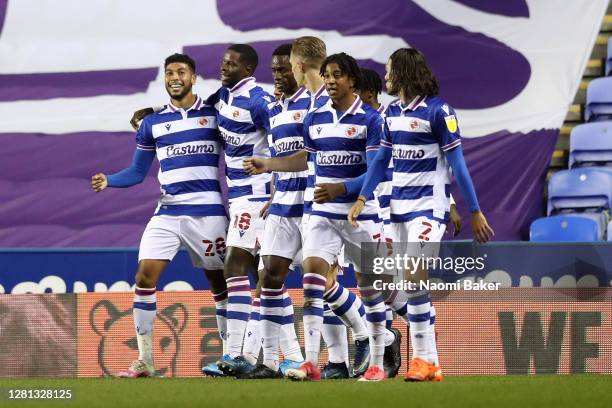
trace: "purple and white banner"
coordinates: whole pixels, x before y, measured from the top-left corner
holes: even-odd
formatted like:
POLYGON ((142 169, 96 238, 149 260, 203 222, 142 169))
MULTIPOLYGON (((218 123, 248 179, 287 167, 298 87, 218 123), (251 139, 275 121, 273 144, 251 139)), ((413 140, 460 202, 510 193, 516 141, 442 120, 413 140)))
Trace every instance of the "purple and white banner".
MULTIPOLYGON (((344 51, 382 74, 389 55, 398 47, 411 46, 422 50, 440 82, 441 96, 457 109, 467 160, 483 208, 497 234, 496 240, 524 239, 530 222, 541 214, 544 177, 559 130, 580 81, 607 6, 608 0, 508 0, 501 2, 482 0, 334 0, 310 0, 303 6, 279 0, 177 1, 146 0, 125 2, 60 0, 0 0, 0 137, 4 152, 0 167, 0 247, 47 246, 136 246, 159 195, 153 170, 144 184, 129 190, 114 190, 95 195, 89 189, 89 177, 98 171, 111 173, 128 165, 135 145, 128 121, 134 109, 166 103, 161 62, 173 52, 187 52, 197 61, 199 78, 195 90, 204 97, 218 88, 219 64, 223 52, 230 43, 251 43, 259 51, 260 63, 255 77, 271 91, 269 61, 274 47, 302 35, 316 35, 325 40, 329 53, 344 51)), ((472 233, 465 227, 463 238, 472 233)), ((455 191, 461 208, 461 195, 455 191)))

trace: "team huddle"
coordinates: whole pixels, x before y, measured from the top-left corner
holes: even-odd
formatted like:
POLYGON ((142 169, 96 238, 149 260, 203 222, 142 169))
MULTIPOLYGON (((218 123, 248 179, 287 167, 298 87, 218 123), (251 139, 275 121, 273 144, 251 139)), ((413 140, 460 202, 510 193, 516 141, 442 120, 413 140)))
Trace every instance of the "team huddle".
MULTIPOLYGON (((435 309, 426 290, 376 290, 374 280, 394 277, 374 275, 366 258, 389 255, 391 241, 399 244, 400 252, 421 257, 424 247, 434 257, 451 215, 451 170, 469 207, 474 237, 484 243, 494 234, 480 208, 463 156, 457 120, 453 108, 438 97, 438 84, 419 51, 403 48, 393 52, 386 65, 385 81, 388 93, 399 98, 385 107, 376 100, 383 87, 376 72, 360 68, 354 58, 344 53, 327 56, 324 41, 308 36, 277 47, 270 60, 276 95, 267 94, 252 77, 259 61, 256 51, 247 44, 234 44, 227 49, 221 63, 221 88, 205 100, 191 92, 196 80, 196 64, 187 54, 173 54, 165 60, 165 85, 171 101, 166 106, 138 111, 132 121, 137 130, 134 158, 129 168, 108 176, 101 173, 92 176, 92 187, 97 193, 108 187, 128 187, 142 182, 156 156, 160 165, 161 199, 145 230, 140 244, 133 312, 140 355, 120 377, 154 376, 153 327, 156 314, 156 286, 161 273, 182 246, 188 251, 195 267, 204 268, 215 302, 218 328, 224 351, 218 362, 201 368, 205 375, 256 379, 289 377, 294 380, 357 378, 361 381, 378 381, 396 376, 401 365, 401 332, 391 327, 394 312, 408 324, 412 356, 405 379, 409 381, 442 381, 435 336, 435 309), (293 304, 283 283, 294 265, 302 265, 304 299, 304 356, 295 331, 293 304), (343 287, 335 278, 341 270, 355 271, 360 296, 343 287), (323 369, 318 367, 321 338, 327 348, 328 360, 323 369), (229 215, 219 179, 226 177, 229 215), (355 344, 355 356, 349 356, 348 331, 355 344), (219 175, 220 154, 225 158, 225 175, 219 175), (248 274, 254 275, 258 285, 252 289, 248 274)), ((427 270, 399 271, 401 279, 426 279, 427 270)))

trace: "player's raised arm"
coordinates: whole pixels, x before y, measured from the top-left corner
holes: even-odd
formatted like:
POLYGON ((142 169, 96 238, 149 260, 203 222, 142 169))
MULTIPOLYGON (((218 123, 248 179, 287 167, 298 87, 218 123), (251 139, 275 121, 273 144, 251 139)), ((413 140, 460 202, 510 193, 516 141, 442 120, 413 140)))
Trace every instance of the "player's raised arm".
POLYGON ((142 182, 148 172, 155 157, 155 152, 137 149, 135 150, 131 166, 117 173, 108 176, 107 178, 109 187, 124 188, 133 186, 142 182))
POLYGON ((155 157, 155 152, 138 149, 135 150, 131 165, 127 168, 116 173, 108 176, 102 173, 98 173, 91 178, 91 188, 96 192, 100 192, 107 187, 126 188, 141 183, 148 172, 155 157))
POLYGON ((91 185, 92 189, 96 192, 100 192, 105 189, 108 185, 107 176, 102 173, 98 173, 91 177, 91 185))
POLYGON ((155 157, 155 146, 151 131, 151 125, 146 120, 138 130, 136 137, 137 146, 133 156, 131 165, 127 168, 108 176, 102 173, 98 173, 91 178, 91 188, 96 192, 101 192, 107 187, 126 188, 141 183, 148 172, 155 157))

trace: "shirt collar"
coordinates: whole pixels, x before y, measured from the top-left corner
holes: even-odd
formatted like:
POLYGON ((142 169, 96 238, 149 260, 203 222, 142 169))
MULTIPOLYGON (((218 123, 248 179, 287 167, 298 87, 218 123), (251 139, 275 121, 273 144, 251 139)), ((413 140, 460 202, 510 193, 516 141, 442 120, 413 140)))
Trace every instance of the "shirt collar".
POLYGON ((299 98, 306 92, 306 88, 303 86, 302 85, 289 99, 288 97, 288 102, 291 103, 293 103, 299 98))
MULTIPOLYGON (((350 115, 355 115, 356 112, 362 107, 363 103, 361 99, 357 94, 356 98, 352 105, 338 118, 336 118, 336 110, 334 110, 333 114, 335 123, 339 123, 345 116, 350 115)), ((331 98, 328 102, 328 107, 333 110, 331 98)))
POLYGON ((363 103, 361 99, 357 94, 355 100, 351 106, 346 112, 346 114, 354 115, 358 110, 362 107, 363 103))
MULTIPOLYGON (((416 95, 413 99, 407 106, 403 107, 402 108, 402 112, 405 112, 407 110, 414 111, 425 101, 426 97, 427 96, 416 95)), ((401 103, 400 106, 401 108, 401 103)))
POLYGON ((375 111, 377 111, 377 113, 381 114, 385 111, 386 107, 384 104, 380 104, 379 108, 375 111))
POLYGON ((168 109, 172 112, 177 112, 183 110, 187 112, 191 110, 197 110, 201 108, 203 104, 204 104, 202 99, 198 96, 196 94, 196 99, 193 105, 187 109, 180 108, 175 106, 170 102, 168 105, 168 109))
POLYGON ((324 85, 321 85, 321 86, 316 92, 313 97, 315 99, 319 98, 325 92, 325 88, 324 85))
POLYGON ((237 94, 247 88, 250 84, 255 82, 255 77, 248 77, 241 80, 233 87, 229 90, 231 94, 237 94))

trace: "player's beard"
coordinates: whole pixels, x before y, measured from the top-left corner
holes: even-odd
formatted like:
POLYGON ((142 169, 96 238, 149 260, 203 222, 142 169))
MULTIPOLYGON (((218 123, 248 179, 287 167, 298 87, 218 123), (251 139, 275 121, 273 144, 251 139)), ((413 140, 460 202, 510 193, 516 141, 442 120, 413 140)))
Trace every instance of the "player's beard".
POLYGON ((182 92, 179 94, 175 94, 177 95, 172 94, 169 88, 170 87, 167 87, 167 91, 170 97, 175 100, 178 101, 182 101, 186 96, 190 94, 192 88, 191 84, 184 86, 182 92))
POLYGON ((282 93, 287 95, 291 95, 296 92, 299 87, 295 81, 291 82, 292 81, 286 81, 284 82, 279 84, 278 88, 282 93))

